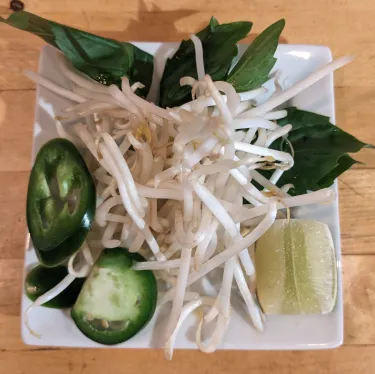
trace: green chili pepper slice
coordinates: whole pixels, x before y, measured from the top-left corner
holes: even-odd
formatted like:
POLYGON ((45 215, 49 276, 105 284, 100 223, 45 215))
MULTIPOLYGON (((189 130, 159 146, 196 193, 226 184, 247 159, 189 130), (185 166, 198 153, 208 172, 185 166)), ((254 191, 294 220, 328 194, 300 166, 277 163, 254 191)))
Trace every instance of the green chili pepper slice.
POLYGON ((71 311, 71 315, 77 327, 90 339, 99 343, 109 345, 117 344, 128 340, 142 329, 151 319, 155 311, 157 300, 157 284, 156 279, 152 271, 136 271, 131 268, 135 262, 144 261, 143 257, 135 253, 130 253, 126 248, 104 249, 85 283, 76 302, 71 311))
POLYGON ((27 199, 27 222, 30 234, 38 257, 42 264, 46 266, 56 266, 62 262, 80 248, 90 228, 95 214, 96 202, 95 184, 83 158, 74 144, 65 139, 59 138, 47 142, 39 151, 30 175, 27 199))
MULTIPOLYGON (((67 276, 68 272, 65 266, 58 266, 53 268, 49 268, 39 265, 35 265, 28 273, 25 279, 25 293, 31 301, 35 301, 39 297, 46 293, 63 280, 67 276)), ((76 278, 65 290, 55 297, 41 306, 60 309, 64 308, 69 308, 73 306, 79 294, 84 282, 85 278, 76 278)))

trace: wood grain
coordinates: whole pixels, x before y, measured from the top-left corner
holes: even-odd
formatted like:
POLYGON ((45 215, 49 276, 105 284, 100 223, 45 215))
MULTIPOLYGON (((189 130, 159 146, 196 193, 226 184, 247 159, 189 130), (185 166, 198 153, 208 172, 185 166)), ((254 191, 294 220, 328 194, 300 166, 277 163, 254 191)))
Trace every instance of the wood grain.
POLYGON ((374 312, 375 304, 375 274, 373 270, 375 265, 375 256, 344 256, 343 264, 344 284, 344 291, 345 309, 344 313, 345 323, 345 344, 375 344, 375 316, 374 312))
POLYGON ((35 98, 35 90, 25 91, 4 91, 0 92, 0 171, 24 171, 31 169, 31 154, 33 133, 35 98))
POLYGON ((209 356, 195 351, 186 351, 176 352, 173 362, 165 362, 161 350, 53 350, 32 350, 25 352, 3 352, 0 357, 0 373, 39 373, 44 372, 56 374, 78 373, 82 374, 103 373, 121 374, 126 373, 146 374, 151 372, 167 374, 184 373, 206 374, 210 373, 221 374, 233 373, 240 374, 246 374, 250 373, 265 374, 273 373, 282 374, 300 373, 307 374, 351 374, 355 373, 372 374, 375 363, 375 348, 370 346, 366 348, 350 346, 332 351, 282 352, 255 352, 221 351, 209 356))
MULTIPOLYGON (((172 363, 166 363, 160 350, 53 350, 24 346, 20 337, 19 306, 22 283, 23 254, 26 231, 24 211, 31 152, 35 96, 34 85, 22 75, 24 69, 37 70, 39 54, 43 42, 33 36, 0 24, 0 288, 0 374, 27 373, 134 373, 206 373, 313 374, 350 373, 373 374, 375 365, 375 248, 374 244, 375 206, 375 159, 371 150, 366 150, 353 157, 367 164, 356 167, 342 176, 339 183, 343 260, 345 316, 345 347, 336 350, 316 352, 218 352, 213 355, 206 355, 193 351, 177 351, 172 363)), ((373 20, 375 4, 372 0, 233 0, 230 4, 222 0, 158 0, 79 0, 51 1, 27 0, 25 9, 53 20, 121 40, 152 41, 178 41, 199 29, 214 15, 222 22, 241 20, 253 20, 254 24, 249 41, 266 26, 280 18, 285 18, 287 23, 282 42, 287 43, 317 44, 328 45, 336 56, 350 54, 356 57, 353 63, 335 74, 336 96, 336 124, 365 142, 375 144, 375 132, 372 121, 372 110, 375 106, 375 24, 373 20)), ((0 0, 0 16, 9 15, 9 1, 0 0)))
POLYGON ((24 249, 26 237, 26 219, 25 215, 26 205, 26 197, 28 178, 29 172, 0 172, 1 189, 0 200, 0 211, 3 217, 0 221, 0 259, 22 259, 24 256, 24 249))
POLYGON ((375 225, 375 198, 373 192, 373 182, 375 179, 375 169, 355 169, 347 172, 339 178, 339 197, 340 213, 341 229, 342 247, 343 253, 350 254, 359 254, 370 253, 375 254, 373 242, 375 235, 374 229, 375 225))

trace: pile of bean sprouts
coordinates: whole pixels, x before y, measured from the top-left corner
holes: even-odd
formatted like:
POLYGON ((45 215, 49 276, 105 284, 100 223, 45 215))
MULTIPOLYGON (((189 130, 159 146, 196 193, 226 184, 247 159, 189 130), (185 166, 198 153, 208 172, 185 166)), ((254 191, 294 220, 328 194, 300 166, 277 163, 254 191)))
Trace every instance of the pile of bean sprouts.
POLYGON ((292 125, 280 126, 275 122, 288 114, 278 107, 319 80, 351 61, 349 57, 337 59, 286 90, 282 88, 276 76, 275 83, 276 90, 263 104, 257 105, 255 100, 266 92, 264 86, 238 95, 231 84, 223 81, 212 81, 210 76, 205 74, 202 45, 194 34, 191 38, 195 47, 198 78, 183 77, 180 84, 191 86, 192 101, 178 107, 164 109, 137 96, 135 91, 143 85, 139 83, 130 85, 127 76, 122 79, 121 89, 115 85, 105 86, 87 78, 73 69, 63 56, 59 55, 59 70, 72 84, 68 90, 33 72, 26 72, 27 76, 40 85, 74 102, 73 106, 64 109, 62 115, 55 118, 58 134, 88 151, 87 161, 97 181, 97 208, 95 223, 98 235, 89 236, 79 254, 82 258, 77 271, 76 254, 69 260, 67 277, 53 289, 40 297, 32 306, 38 306, 51 299, 64 290, 75 278, 87 276, 94 262, 92 250, 125 246, 132 252, 139 252, 149 260, 134 266, 137 271, 153 270, 166 291, 159 294, 159 304, 171 303, 171 309, 164 333, 165 354, 168 359, 172 358, 175 339, 185 319, 197 308, 201 308, 200 319, 196 332, 196 344, 202 352, 213 352, 221 342, 230 323, 232 283, 236 284, 245 305, 249 319, 256 329, 262 331, 265 319, 258 305, 254 291, 256 278, 251 253, 255 242, 268 230, 282 210, 303 205, 332 201, 335 191, 328 189, 292 197, 287 192, 293 185, 275 186, 283 173, 294 166, 293 154, 271 149, 270 145, 282 136, 286 141, 292 125), (219 267, 223 268, 220 289, 216 298, 190 291, 190 285, 219 267), (202 328, 209 322, 216 323, 209 341, 202 341, 202 328), (267 180, 258 170, 273 170, 272 176, 267 180), (73 119, 75 124, 66 127, 73 119))

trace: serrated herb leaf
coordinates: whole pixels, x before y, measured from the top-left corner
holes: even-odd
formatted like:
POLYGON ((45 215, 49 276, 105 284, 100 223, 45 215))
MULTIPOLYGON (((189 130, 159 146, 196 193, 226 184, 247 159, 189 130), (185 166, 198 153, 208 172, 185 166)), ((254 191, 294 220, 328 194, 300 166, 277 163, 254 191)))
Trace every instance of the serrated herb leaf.
POLYGON ((322 178, 318 183, 319 188, 323 188, 330 187, 334 182, 336 178, 347 170, 351 168, 354 164, 358 164, 361 163, 357 161, 347 154, 343 154, 337 161, 337 166, 333 169, 322 178))
MULTIPOLYGON (((363 148, 374 148, 374 147, 360 141, 351 135, 330 123, 329 118, 315 113, 299 110, 293 107, 287 109, 288 113, 287 117, 277 122, 282 126, 288 123, 292 124, 293 128, 289 133, 288 138, 292 145, 294 150, 294 166, 283 174, 278 183, 279 186, 289 183, 293 183, 295 187, 293 194, 299 194, 305 193, 309 190, 315 190, 325 187, 330 186, 336 178, 353 165, 356 161, 346 154, 357 152, 363 148)), ((290 150, 286 142, 279 140, 272 144, 272 148, 290 152, 290 150)))
MULTIPOLYGON (((226 76, 234 58, 238 54, 237 42, 246 37, 250 30, 252 25, 250 22, 236 22, 228 24, 219 24, 215 18, 212 18, 209 25, 196 35, 202 40, 204 57, 205 72, 211 76, 213 80, 223 80, 226 76)), ((191 40, 185 40, 181 42, 178 50, 171 59, 168 60, 161 80, 160 89, 160 105, 163 107, 172 107, 180 105, 191 100, 191 87, 180 87, 180 79, 186 76, 197 77, 194 46, 191 40)))
POLYGON ((0 22, 8 24, 19 29, 33 33, 55 47, 60 49, 71 62, 75 68, 92 78, 104 84, 113 84, 120 85, 122 77, 127 76, 131 83, 138 81, 144 84, 145 88, 139 91, 140 94, 146 95, 151 85, 153 70, 153 57, 149 54, 141 50, 129 43, 122 43, 111 39, 105 38, 47 20, 43 18, 27 12, 18 12, 11 15, 8 19, 0 18, 0 22))
POLYGON ((241 92, 257 88, 267 81, 269 74, 276 62, 276 58, 274 58, 274 54, 278 45, 278 41, 281 33, 285 25, 285 20, 281 19, 267 28, 259 35, 258 35, 247 49, 238 62, 229 74, 226 80, 233 85, 237 92, 241 92))

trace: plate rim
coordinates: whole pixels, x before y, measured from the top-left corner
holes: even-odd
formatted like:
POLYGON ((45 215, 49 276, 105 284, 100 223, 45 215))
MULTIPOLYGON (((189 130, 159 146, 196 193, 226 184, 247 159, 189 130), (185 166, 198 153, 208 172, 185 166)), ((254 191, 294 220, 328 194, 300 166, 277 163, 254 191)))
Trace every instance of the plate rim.
MULTIPOLYGON (((336 190, 335 208, 334 214, 336 221, 335 228, 337 239, 335 243, 338 277, 338 286, 337 305, 339 308, 338 316, 340 328, 335 340, 322 346, 309 346, 304 344, 300 346, 296 345, 288 346, 277 344, 268 343, 267 347, 253 348, 240 347, 232 348, 218 348, 225 350, 237 349, 238 350, 278 350, 293 349, 297 350, 316 349, 329 349, 338 347, 342 345, 344 337, 343 330, 343 289, 342 278, 342 261, 339 208, 339 201, 337 179, 332 187, 336 190)), ((46 344, 38 344, 32 339, 30 339, 30 334, 25 330, 24 323, 25 298, 23 286, 26 273, 26 252, 24 256, 23 277, 23 282, 21 292, 21 316, 20 320, 21 326, 21 336, 24 343, 31 346, 42 346, 46 344)), ((329 61, 332 61, 332 50, 327 46, 322 45, 296 44, 279 44, 278 50, 290 49, 315 51, 326 54, 329 61)), ((332 113, 331 116, 332 122, 335 122, 335 107, 334 84, 333 73, 327 77, 329 80, 329 92, 326 93, 330 96, 332 113)), ((140 48, 151 45, 155 47, 159 47, 165 45, 172 47, 177 47, 180 42, 130 42, 140 48)), ((36 95, 34 125, 34 131, 36 126, 40 97, 41 87, 38 85, 36 89, 36 95)), ((43 68, 43 57, 52 47, 46 44, 40 52, 38 68, 40 74, 43 68)), ((74 344, 66 345, 57 344, 56 347, 62 347, 105 348, 105 346, 90 345, 91 341, 87 344, 75 345, 74 344)), ((34 132, 32 150, 31 164, 32 166, 36 151, 35 134, 34 132)), ((25 248, 27 252, 29 246, 29 234, 27 233, 25 248)), ((134 347, 119 346, 115 347, 128 349, 134 347)), ((186 346, 181 349, 194 349, 194 347, 186 346)), ((241 43, 239 44, 246 47, 249 43, 241 43)), ((148 349, 151 347, 143 347, 143 349, 148 349)))

